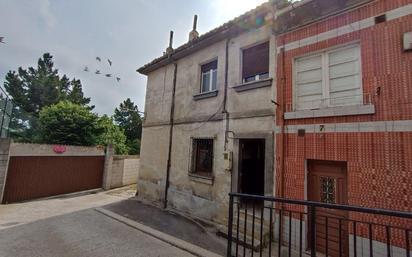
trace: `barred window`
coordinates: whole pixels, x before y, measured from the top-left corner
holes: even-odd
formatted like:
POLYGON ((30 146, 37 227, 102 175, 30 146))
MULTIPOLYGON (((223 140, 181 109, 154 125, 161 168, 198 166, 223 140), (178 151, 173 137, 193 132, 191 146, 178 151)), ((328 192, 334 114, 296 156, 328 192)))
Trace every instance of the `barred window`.
POLYGON ((320 177, 321 191, 320 193, 321 197, 321 202, 327 203, 331 203, 331 204, 335 203, 336 197, 336 181, 334 178, 326 177, 320 177))
POLYGON ((192 166, 192 173, 197 174, 203 176, 212 176, 213 166, 213 139, 193 139, 193 143, 192 166))

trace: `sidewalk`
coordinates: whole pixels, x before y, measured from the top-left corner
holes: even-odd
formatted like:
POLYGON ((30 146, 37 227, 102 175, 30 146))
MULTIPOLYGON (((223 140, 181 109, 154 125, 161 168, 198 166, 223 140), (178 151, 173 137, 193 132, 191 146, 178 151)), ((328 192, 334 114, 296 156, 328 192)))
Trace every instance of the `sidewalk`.
POLYGON ((113 203, 127 199, 134 196, 136 189, 135 184, 130 186, 124 187, 107 191, 101 191, 96 193, 74 194, 63 195, 55 198, 42 199, 19 203, 3 205, 0 205, 0 230, 28 223, 47 218, 90 208, 93 208, 113 203))
POLYGON ((0 256, 5 257, 96 257, 193 257, 197 256, 190 253, 138 230, 128 225, 106 216, 93 209, 88 209, 41 220, 27 224, 6 229, 0 230, 0 256))
POLYGON ((144 204, 134 199, 130 199, 102 207, 104 209, 141 224, 152 229, 182 240, 199 247, 223 256, 226 252, 226 240, 215 235, 212 230, 208 230, 196 222, 167 210, 144 204))

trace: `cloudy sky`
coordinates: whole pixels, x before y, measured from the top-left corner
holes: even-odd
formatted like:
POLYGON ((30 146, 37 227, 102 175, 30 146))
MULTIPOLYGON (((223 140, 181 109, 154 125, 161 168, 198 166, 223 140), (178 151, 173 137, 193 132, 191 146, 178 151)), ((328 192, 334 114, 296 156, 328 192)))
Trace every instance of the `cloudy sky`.
POLYGON ((91 97, 98 113, 111 115, 120 102, 129 97, 138 105, 140 110, 144 109, 146 78, 134 70, 162 54, 168 43, 169 30, 175 30, 175 47, 186 42, 192 25, 193 14, 198 14, 198 31, 202 34, 243 13, 266 1, 264 0, 0 0, 0 36, 5 37, 6 44, 0 44, 0 82, 3 86, 5 74, 10 70, 16 70, 20 65, 24 68, 35 65, 39 57, 46 52, 50 52, 54 57, 55 65, 61 74, 66 74, 71 78, 75 77, 81 79, 86 96, 91 97), (103 73, 111 73, 121 78, 120 84, 113 78, 107 78, 93 73, 97 68, 103 73), (107 57, 114 63, 110 68, 107 62, 107 57), (87 64, 91 72, 82 71, 87 64), (96 61, 96 56, 101 57, 102 63, 96 61))

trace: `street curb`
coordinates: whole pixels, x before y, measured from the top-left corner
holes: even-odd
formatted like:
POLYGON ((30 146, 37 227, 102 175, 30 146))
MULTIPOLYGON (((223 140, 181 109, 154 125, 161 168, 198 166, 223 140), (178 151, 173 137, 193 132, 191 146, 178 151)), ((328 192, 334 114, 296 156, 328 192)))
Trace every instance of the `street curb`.
POLYGON ((15 202, 16 204, 21 203, 31 202, 47 200, 60 199, 74 198, 76 197, 88 195, 92 194, 96 194, 105 191, 101 188, 95 188, 97 189, 93 189, 75 192, 62 194, 44 197, 33 199, 26 200, 17 202, 15 202))
POLYGON ((95 208, 96 211, 118 221, 141 231, 147 234, 156 238, 188 252, 196 256, 203 257, 222 257, 215 253, 209 251, 203 248, 197 246, 175 237, 154 229, 145 225, 124 217, 111 211, 101 208, 95 208))

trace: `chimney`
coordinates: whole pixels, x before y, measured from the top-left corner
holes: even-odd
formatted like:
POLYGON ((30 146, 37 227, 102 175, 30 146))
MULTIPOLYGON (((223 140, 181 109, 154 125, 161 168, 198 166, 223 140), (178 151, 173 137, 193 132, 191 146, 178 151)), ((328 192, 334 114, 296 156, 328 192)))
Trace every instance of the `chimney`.
POLYGON ((199 37, 199 34, 196 29, 197 27, 197 15, 194 15, 193 28, 191 32, 189 34, 189 42, 194 40, 195 39, 199 37))
POLYGON ((169 44, 169 45, 166 50, 166 54, 169 55, 173 52, 173 46, 172 48, 173 42, 173 31, 170 31, 169 44))

